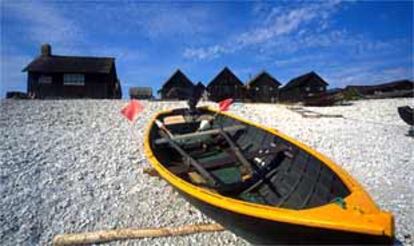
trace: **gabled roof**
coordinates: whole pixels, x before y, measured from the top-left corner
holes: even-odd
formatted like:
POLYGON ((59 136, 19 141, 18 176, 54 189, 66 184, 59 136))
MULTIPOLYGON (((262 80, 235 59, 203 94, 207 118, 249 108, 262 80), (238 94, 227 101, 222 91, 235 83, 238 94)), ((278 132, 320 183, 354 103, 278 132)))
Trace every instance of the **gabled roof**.
POLYGON ((255 76, 250 80, 247 83, 248 86, 259 81, 260 81, 260 79, 266 78, 266 77, 270 79, 271 81, 275 83, 275 86, 280 86, 281 84, 281 83, 267 72, 264 70, 263 70, 255 76))
POLYGON ((223 77, 229 77, 231 82, 232 81, 235 82, 243 86, 243 83, 228 67, 224 67, 215 77, 208 85, 207 87, 209 87, 217 83, 219 83, 222 81, 223 77))
POLYGON ((316 73, 313 71, 310 72, 305 74, 304 74, 293 79, 288 82, 283 88, 284 90, 287 89, 295 87, 299 87, 303 85, 312 78, 315 78, 321 82, 326 85, 328 85, 328 83, 324 80, 316 73))
POLYGON ((110 57, 89 57, 67 56, 55 56, 57 55, 43 56, 41 55, 32 61, 28 66, 23 69, 23 72, 29 71, 30 72, 61 72, 84 73, 109 73, 114 65, 114 58, 110 57))
POLYGON ((161 88, 158 92, 162 91, 168 84, 174 81, 180 81, 185 85, 183 86, 193 87, 194 85, 192 81, 179 69, 177 69, 164 83, 161 88))

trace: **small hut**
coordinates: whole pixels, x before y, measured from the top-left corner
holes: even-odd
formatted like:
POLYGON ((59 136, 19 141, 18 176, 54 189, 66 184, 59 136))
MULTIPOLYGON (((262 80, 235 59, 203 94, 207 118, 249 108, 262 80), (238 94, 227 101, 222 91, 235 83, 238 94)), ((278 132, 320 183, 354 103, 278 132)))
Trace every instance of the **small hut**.
POLYGON ((152 99, 153 97, 152 88, 150 87, 131 87, 129 90, 130 99, 152 99))
POLYGON ((187 76, 182 72, 178 69, 177 69, 175 73, 164 83, 162 87, 158 92, 163 100, 187 100, 192 94, 192 90, 193 92, 194 85, 191 80, 189 80, 187 76))
POLYGON ((266 71, 262 71, 250 80, 246 85, 249 97, 253 102, 274 102, 278 101, 278 87, 282 84, 273 77, 266 71))
POLYGON ((313 71, 295 78, 289 81, 285 86, 280 89, 280 101, 284 101, 295 102, 302 101, 309 97, 313 97, 319 94, 324 94, 328 85, 326 81, 316 73, 313 71))
POLYGON ((237 76, 226 66, 207 86, 207 90, 209 94, 209 99, 213 101, 220 101, 227 98, 232 98, 235 100, 243 100, 245 96, 245 89, 243 84, 237 76))
POLYGON ((114 98, 118 99, 122 97, 120 82, 117 76, 115 62, 115 58, 111 57, 94 57, 72 56, 64 56, 52 54, 52 47, 48 44, 41 45, 40 55, 24 68, 22 72, 27 72, 28 76, 27 85, 27 90, 28 94, 37 96, 35 98, 114 98))

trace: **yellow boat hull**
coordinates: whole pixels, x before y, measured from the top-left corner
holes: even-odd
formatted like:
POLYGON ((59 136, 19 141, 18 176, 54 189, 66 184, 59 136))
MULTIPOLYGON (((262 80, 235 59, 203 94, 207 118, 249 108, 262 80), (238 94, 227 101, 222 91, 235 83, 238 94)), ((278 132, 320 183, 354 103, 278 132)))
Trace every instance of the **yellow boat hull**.
MULTIPOLYGON (((163 179, 169 183, 190 202, 200 210, 232 231, 252 243, 267 244, 294 243, 292 244, 305 243, 391 243, 394 236, 394 221, 391 213, 380 210, 358 182, 353 179, 348 173, 332 161, 320 153, 306 145, 276 130, 253 123, 228 113, 219 113, 220 117, 226 117, 232 120, 267 132, 293 145, 322 162, 328 168, 337 175, 350 192, 343 200, 344 207, 336 203, 332 203, 305 209, 292 209, 245 201, 223 195, 211 189, 199 186, 177 175, 170 170, 165 160, 161 160, 157 155, 157 147, 154 143, 154 131, 157 127, 154 121, 168 115, 173 115, 181 110, 159 112, 151 121, 145 135, 144 148, 149 161, 163 179)), ((217 113, 212 108, 204 109, 212 114, 217 113)))

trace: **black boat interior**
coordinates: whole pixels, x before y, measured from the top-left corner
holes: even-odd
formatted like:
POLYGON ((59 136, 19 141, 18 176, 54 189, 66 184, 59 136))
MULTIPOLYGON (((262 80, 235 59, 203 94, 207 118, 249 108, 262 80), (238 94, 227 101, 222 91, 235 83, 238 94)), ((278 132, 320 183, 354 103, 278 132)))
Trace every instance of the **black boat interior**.
POLYGON ((343 199, 349 195, 350 191, 338 176, 330 168, 317 158, 291 143, 267 131, 220 114, 216 114, 206 108, 200 108, 190 113, 188 109, 178 109, 166 114, 161 114, 157 119, 161 124, 153 124, 150 133, 150 146, 158 161, 176 175, 189 182, 209 189, 231 198, 267 205, 298 210, 312 208, 343 199), (199 128, 204 120, 205 126, 201 129, 199 128))

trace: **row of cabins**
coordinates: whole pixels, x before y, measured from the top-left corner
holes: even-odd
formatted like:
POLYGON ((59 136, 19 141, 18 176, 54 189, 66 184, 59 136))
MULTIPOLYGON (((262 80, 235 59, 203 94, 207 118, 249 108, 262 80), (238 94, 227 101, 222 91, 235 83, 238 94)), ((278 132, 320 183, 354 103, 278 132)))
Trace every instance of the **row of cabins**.
MULTIPOLYGON (((281 83, 266 71, 263 71, 251 79, 245 84, 226 66, 221 72, 210 81, 206 88, 207 96, 209 100, 217 102, 227 98, 232 98, 239 101, 266 102, 289 101, 300 101, 307 97, 315 95, 319 93, 324 93, 328 84, 316 72, 311 72, 293 79, 287 83, 284 87, 280 88, 281 83)), ((181 71, 177 70, 163 85, 158 92, 162 100, 183 100, 190 97, 194 86, 191 80, 181 71)))
MULTIPOLYGON (((121 85, 117 75, 114 57, 98 57, 64 56, 52 54, 52 48, 48 43, 41 46, 39 55, 22 70, 27 73, 27 94, 32 98, 112 98, 117 99, 122 97, 121 85)), ((292 80, 285 86, 279 90, 281 83, 264 70, 245 84, 226 66, 206 87, 208 100, 217 101, 227 98, 233 98, 237 100, 248 100, 256 102, 296 101, 315 92, 322 92, 326 90, 327 83, 314 72, 304 75, 292 80)), ((195 84, 184 74, 178 69, 164 84, 159 91, 161 99, 185 100, 191 96, 195 84)), ((140 88, 131 88, 129 92, 131 98, 146 99, 153 99, 151 87, 140 88)))
MULTIPOLYGON (((27 73, 27 93, 30 98, 109 98, 118 99, 122 97, 121 83, 118 79, 114 57, 89 57, 53 55, 50 44, 41 45, 40 55, 31 62, 22 70, 27 73)), ((307 73, 291 80, 284 86, 280 88, 281 83, 264 70, 244 84, 229 68, 225 67, 221 72, 210 81, 205 89, 205 98, 214 101, 218 101, 228 98, 232 98, 239 101, 266 102, 288 101, 292 102, 305 100, 310 97, 328 95, 333 92, 326 92, 327 82, 314 72, 307 73)), ((350 98, 356 97, 373 98, 399 97, 414 96, 414 85, 412 81, 403 80, 378 85, 362 86, 349 86, 338 92, 350 98)), ((186 100, 192 95, 194 84, 183 72, 177 70, 163 85, 159 92, 162 100, 186 100)), ((131 88, 129 92, 131 98, 144 99, 152 99, 152 88, 148 87, 131 88)), ((7 97, 25 97, 25 94, 8 93, 7 97)))

